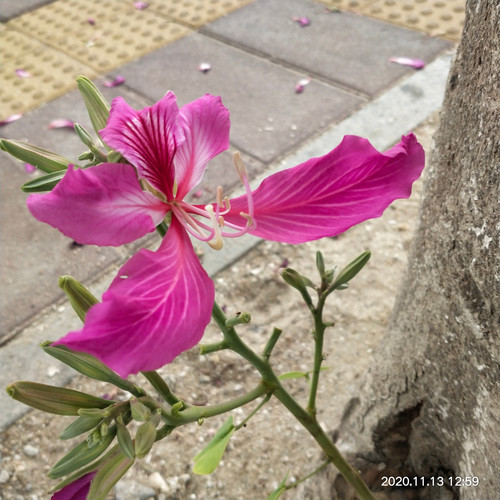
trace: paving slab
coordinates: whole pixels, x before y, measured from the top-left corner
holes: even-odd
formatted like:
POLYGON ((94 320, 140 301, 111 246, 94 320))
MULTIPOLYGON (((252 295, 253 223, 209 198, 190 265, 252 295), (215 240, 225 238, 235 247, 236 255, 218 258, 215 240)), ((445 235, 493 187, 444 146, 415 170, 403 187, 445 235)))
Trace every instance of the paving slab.
POLYGON ((428 62, 451 46, 449 42, 384 22, 347 12, 329 12, 323 5, 310 0, 256 0, 255 2, 233 13, 231 17, 221 18, 203 27, 200 31, 218 38, 294 68, 299 68, 310 75, 361 93, 372 98, 410 72, 408 68, 389 62, 389 58, 399 56, 418 58, 428 62), (294 18, 307 17, 311 22, 303 28, 294 18))
POLYGON ((0 21, 5 22, 26 12, 37 8, 55 1, 53 0, 0 0, 0 21))
MULTIPOLYGON (((360 97, 331 85, 316 81, 311 82, 300 95, 295 92, 296 83, 307 75, 222 43, 209 37, 195 33, 173 43, 121 68, 120 73, 126 78, 127 84, 131 89, 154 100, 160 99, 169 89, 175 92, 181 105, 198 98, 207 92, 222 97, 223 102, 231 112, 231 142, 235 147, 265 163, 270 162, 332 123, 339 121, 359 107, 366 101, 360 97), (209 63, 212 67, 206 74, 197 69, 203 61, 209 63)), ((238 15, 239 10, 230 15, 238 15)))

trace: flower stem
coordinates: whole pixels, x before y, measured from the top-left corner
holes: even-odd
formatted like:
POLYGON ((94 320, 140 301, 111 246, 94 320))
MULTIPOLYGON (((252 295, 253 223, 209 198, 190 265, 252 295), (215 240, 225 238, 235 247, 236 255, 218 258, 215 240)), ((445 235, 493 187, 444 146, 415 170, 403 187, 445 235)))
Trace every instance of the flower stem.
MULTIPOLYGON (((261 385, 268 388, 268 392, 272 392, 275 397, 285 406, 317 442, 327 457, 328 461, 332 462, 346 480, 357 492, 361 500, 376 500, 359 474, 345 459, 332 441, 316 420, 315 412, 311 412, 304 408, 287 392, 274 372, 268 360, 258 355, 244 343, 233 328, 227 326, 227 318, 219 305, 215 303, 213 308, 212 317, 219 326, 230 349, 231 349, 252 364, 258 371, 262 377, 261 385)), ((322 334, 325 328, 322 319, 322 305, 325 299, 320 299, 315 318, 315 325, 322 334)), ((318 379, 321 361, 315 360, 315 369, 317 365, 316 379, 318 379)))
POLYGON ((314 363, 311 380, 310 389, 309 400, 307 409, 312 415, 316 415, 316 399, 319 382, 319 378, 323 359, 323 344, 325 328, 322 317, 325 298, 320 296, 317 307, 311 311, 314 319, 315 328, 314 335, 315 344, 314 363))
POLYGON ((154 388, 162 397, 168 404, 173 405, 180 401, 178 397, 172 392, 167 384, 163 378, 155 371, 145 371, 141 372, 146 379, 151 383, 154 388))

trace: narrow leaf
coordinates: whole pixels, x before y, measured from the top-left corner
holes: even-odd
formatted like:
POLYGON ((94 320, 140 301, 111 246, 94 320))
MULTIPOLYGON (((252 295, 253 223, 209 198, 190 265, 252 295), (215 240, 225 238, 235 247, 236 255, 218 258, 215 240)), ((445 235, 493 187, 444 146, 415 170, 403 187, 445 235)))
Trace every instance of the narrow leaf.
POLYGON ((213 438, 203 450, 194 457, 195 465, 192 471, 197 474, 204 475, 213 473, 221 460, 228 443, 235 430, 233 423, 233 418, 231 415, 217 432, 213 438))
POLYGON ((293 371, 285 373, 284 373, 279 376, 279 380, 283 380, 292 379, 298 378, 307 377, 307 373, 299 371, 293 371))
POLYGON ((286 482, 288 478, 288 471, 287 473, 280 484, 278 486, 266 499, 267 500, 276 500, 280 497, 282 493, 286 491, 286 482))

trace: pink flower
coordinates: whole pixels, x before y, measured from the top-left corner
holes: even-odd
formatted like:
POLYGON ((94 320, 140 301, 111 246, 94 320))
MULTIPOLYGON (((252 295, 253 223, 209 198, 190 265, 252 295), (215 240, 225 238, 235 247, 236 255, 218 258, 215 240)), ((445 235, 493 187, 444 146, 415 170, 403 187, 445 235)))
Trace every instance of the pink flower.
POLYGON ((100 303, 89 309, 83 329, 68 334, 57 342, 72 349, 93 354, 122 375, 159 368, 199 342, 210 319, 214 298, 214 285, 202 267, 187 233, 220 249, 224 237, 234 237, 248 233, 267 239, 291 243, 298 243, 338 234, 366 219, 379 216, 394 199, 410 196, 412 182, 418 178, 424 166, 424 152, 412 133, 383 155, 374 149, 366 139, 347 135, 340 145, 328 154, 270 176, 254 192, 250 191, 243 166, 236 159, 237 168, 247 193, 232 200, 223 199, 221 187, 215 203, 204 206, 186 203, 186 196, 199 183, 209 160, 229 147, 229 113, 219 98, 207 95, 179 109, 174 95, 170 92, 154 106, 135 111, 121 98, 114 99, 107 125, 100 133, 104 141, 130 163, 105 163, 85 169, 71 167, 51 193, 30 195, 27 206, 36 218, 57 228, 66 235, 83 244, 122 246, 152 231, 167 217, 171 220, 167 233, 156 251, 142 249, 121 268, 100 303))
POLYGON ((94 472, 87 474, 76 480, 71 483, 55 493, 51 498, 51 500, 86 500, 90 487, 91 482, 96 473, 95 470, 94 472))

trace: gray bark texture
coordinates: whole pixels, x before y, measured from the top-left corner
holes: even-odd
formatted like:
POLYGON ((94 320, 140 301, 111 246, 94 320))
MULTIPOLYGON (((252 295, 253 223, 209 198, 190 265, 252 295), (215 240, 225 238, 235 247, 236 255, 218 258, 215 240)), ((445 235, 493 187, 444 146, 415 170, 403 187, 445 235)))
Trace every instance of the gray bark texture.
MULTIPOLYGON (((467 2, 465 27, 450 73, 426 183, 419 225, 410 256, 407 274, 396 303, 386 336, 357 398, 352 399, 346 410, 341 424, 334 434, 339 447, 361 471, 373 490, 388 499, 463 500, 500 500, 500 494, 500 101, 500 0, 472 0, 467 2), (429 486, 421 488, 381 488, 382 476, 428 478, 429 486), (478 477, 479 486, 431 485, 438 476, 457 478, 478 477)), ((339 476, 323 476, 306 496, 312 498, 348 500, 356 497, 339 476)))

